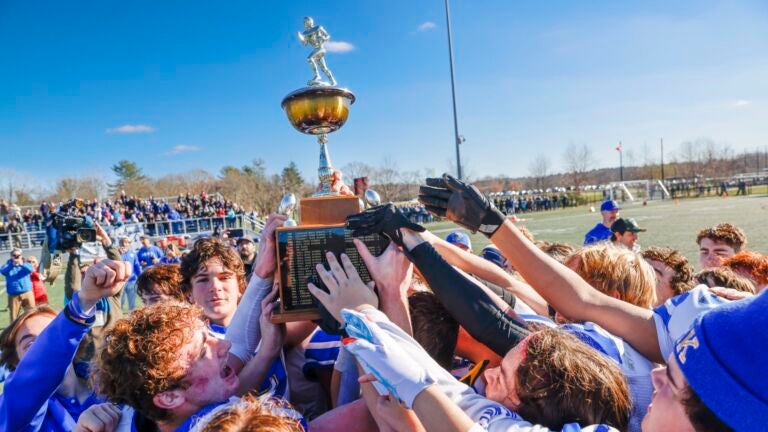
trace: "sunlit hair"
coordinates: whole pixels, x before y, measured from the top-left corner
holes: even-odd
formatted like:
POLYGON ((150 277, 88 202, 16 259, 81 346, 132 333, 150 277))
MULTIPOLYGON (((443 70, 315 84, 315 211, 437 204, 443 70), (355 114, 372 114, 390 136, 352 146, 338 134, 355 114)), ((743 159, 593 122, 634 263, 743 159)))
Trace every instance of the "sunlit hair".
POLYGON ((566 264, 570 267, 594 288, 608 295, 618 294, 618 298, 626 302, 645 308, 650 308, 655 304, 656 298, 655 288, 656 284, 656 278, 654 270, 640 255, 625 248, 615 246, 609 243, 599 243, 578 250, 566 259, 566 264))
POLYGON ((164 295, 180 302, 186 302, 188 301, 181 288, 182 278, 180 271, 180 266, 175 264, 170 264, 166 265, 157 265, 144 270, 136 280, 137 292, 140 296, 153 294, 164 295))
POLYGON ((118 321, 106 334, 106 343, 97 360, 94 382, 99 392, 108 398, 112 403, 123 403, 129 405, 148 418, 156 421, 166 419, 171 413, 167 410, 156 406, 153 402, 153 397, 158 394, 187 386, 183 380, 187 371, 180 359, 179 354, 184 346, 193 341, 196 328, 203 325, 204 318, 201 309, 193 305, 176 302, 162 302, 155 305, 135 310, 131 315, 118 321))
POLYGON ((35 316, 42 315, 49 315, 52 319, 57 316, 57 312, 48 305, 39 305, 26 310, 21 314, 7 327, 0 334, 0 365, 5 365, 9 371, 14 371, 18 365, 20 360, 16 348, 16 338, 23 324, 29 319, 35 316))
POLYGON ((731 288, 738 291, 747 292, 754 294, 756 293, 756 289, 753 283, 748 279, 738 274, 727 267, 717 267, 699 271, 694 276, 695 281, 699 284, 703 284, 709 287, 716 287, 731 288))
POLYGON ((712 227, 703 229, 698 233, 696 241, 699 246, 702 239, 707 238, 713 241, 726 244, 734 249, 735 252, 739 252, 747 243, 747 239, 745 233, 739 228, 731 224, 726 223, 722 223, 712 227))
POLYGON ((516 372, 516 389, 520 403, 514 410, 527 420, 559 431, 565 424, 575 422, 583 425, 596 424, 605 424, 621 430, 627 430, 632 405, 627 382, 619 367, 611 360, 574 336, 558 329, 546 329, 534 333, 525 340, 525 355, 516 372))
POLYGON ((535 242, 535 240, 533 234, 524 226, 520 225, 516 225, 516 226, 522 235, 531 242, 535 242))
POLYGON ((182 277, 182 292, 187 296, 191 295, 192 287, 192 278, 209 259, 219 259, 225 268, 233 272, 236 275, 241 295, 244 292, 247 284, 245 276, 243 261, 235 250, 220 240, 215 238, 204 238, 195 242, 191 252, 184 256, 181 261, 180 269, 182 277))
POLYGON ((570 244, 565 243, 542 241, 536 242, 537 247, 548 255, 555 259, 560 263, 564 263, 567 257, 574 253, 578 249, 570 244))
POLYGON ((748 251, 742 251, 727 259, 723 262, 723 266, 728 267, 736 271, 741 271, 750 275, 751 279, 759 286, 768 284, 768 256, 756 252, 748 251))
POLYGON ((664 247, 649 247, 641 252, 642 257, 647 260, 651 260, 660 262, 673 270, 674 274, 671 281, 671 288, 675 295, 679 295, 690 290, 693 286, 693 276, 694 270, 685 256, 681 254, 675 249, 664 247))
POLYGON ((304 430, 299 420, 289 415, 292 411, 286 402, 274 399, 261 400, 254 396, 249 395, 244 397, 238 402, 224 406, 211 414, 210 417, 203 418, 194 428, 193 432, 303 432, 304 430))

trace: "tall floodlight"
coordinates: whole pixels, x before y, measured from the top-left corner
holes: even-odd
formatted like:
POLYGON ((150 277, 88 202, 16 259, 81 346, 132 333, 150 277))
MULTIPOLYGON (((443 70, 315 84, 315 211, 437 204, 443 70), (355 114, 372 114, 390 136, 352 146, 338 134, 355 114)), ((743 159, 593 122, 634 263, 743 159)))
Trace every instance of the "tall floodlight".
POLYGON ((455 143, 456 153, 457 175, 458 179, 462 179, 462 168, 460 156, 460 145, 463 140, 459 133, 457 115, 457 110, 455 89, 454 66, 452 44, 452 34, 450 20, 449 0, 445 0, 446 21, 447 29, 449 54, 451 85, 453 111, 455 143))

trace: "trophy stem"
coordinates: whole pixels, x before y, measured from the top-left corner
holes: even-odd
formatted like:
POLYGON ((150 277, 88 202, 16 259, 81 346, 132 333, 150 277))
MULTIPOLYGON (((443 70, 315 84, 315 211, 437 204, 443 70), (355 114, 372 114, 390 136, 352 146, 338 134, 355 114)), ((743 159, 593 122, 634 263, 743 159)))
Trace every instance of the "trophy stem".
POLYGON ((320 162, 318 171, 318 175, 320 183, 320 189, 312 195, 316 197, 323 196, 327 196, 338 195, 332 191, 331 186, 333 179, 333 174, 334 172, 329 154, 327 144, 328 139, 327 134, 320 134, 318 137, 318 142, 320 145, 320 162))

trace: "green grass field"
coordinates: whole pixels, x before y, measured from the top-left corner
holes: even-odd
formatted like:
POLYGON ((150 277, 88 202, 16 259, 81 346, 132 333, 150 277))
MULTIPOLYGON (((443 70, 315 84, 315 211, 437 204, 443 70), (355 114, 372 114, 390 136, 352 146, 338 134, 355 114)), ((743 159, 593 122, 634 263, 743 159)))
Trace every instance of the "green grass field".
MULTIPOLYGON (((639 242, 642 246, 668 246, 680 250, 694 265, 698 262, 697 257, 698 250, 695 240, 697 232, 702 228, 723 222, 729 222, 737 225, 745 231, 749 240, 749 249, 768 254, 768 195, 752 195, 744 197, 712 198, 681 200, 677 202, 669 200, 649 202, 647 206, 637 203, 623 203, 622 216, 635 218, 639 225, 649 230, 644 233, 640 233, 639 242)), ((557 241, 578 245, 582 244, 585 233, 601 220, 599 211, 591 214, 585 206, 571 209, 547 212, 529 213, 520 216, 519 224, 528 228, 537 240, 557 241)), ((458 227, 450 222, 431 223, 429 229, 443 237, 458 227)), ((483 236, 476 234, 471 236, 474 250, 478 252, 490 242, 483 236)))
MULTIPOLYGON (((635 218, 641 226, 649 230, 645 233, 641 233, 639 241, 642 246, 667 246, 675 248, 685 254, 694 265, 698 262, 695 236, 699 229, 722 222, 734 223, 744 229, 749 239, 749 248, 762 253, 768 253, 768 195, 752 195, 745 197, 709 198, 682 200, 677 202, 669 200, 651 202, 646 206, 636 203, 625 203, 621 215, 635 218)), ((585 206, 571 209, 527 214, 521 216, 520 224, 528 228, 537 239, 542 240, 565 242, 579 246, 583 241, 584 234, 600 220, 600 213, 590 213, 585 206)), ((61 277, 48 291, 50 304, 58 310, 63 306, 63 281, 61 277)), ((428 229, 443 237, 459 227, 450 222, 439 222, 428 225, 428 229)), ((483 235, 472 235, 473 249, 477 252, 490 243, 483 235)), ((7 303, 3 280, 0 284, 0 307, 7 303)), ((8 325, 8 312, 0 312, 0 328, 8 325)))

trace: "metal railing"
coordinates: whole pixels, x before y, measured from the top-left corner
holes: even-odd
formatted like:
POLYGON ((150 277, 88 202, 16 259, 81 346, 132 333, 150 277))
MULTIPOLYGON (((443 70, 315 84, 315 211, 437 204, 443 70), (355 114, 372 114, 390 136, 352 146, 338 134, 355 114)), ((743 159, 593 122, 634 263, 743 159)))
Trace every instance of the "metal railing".
MULTIPOLYGON (((216 217, 198 218, 169 221, 158 221, 150 223, 134 224, 126 224, 125 227, 136 225, 141 225, 143 232, 152 237, 161 237, 171 235, 185 235, 212 232, 217 226, 221 229, 241 229, 255 233, 260 233, 264 226, 264 221, 257 218, 253 218, 248 215, 237 215, 233 220, 225 217, 216 217)), ((18 233, 6 233, 0 234, 0 252, 6 252, 15 247, 23 249, 40 248, 45 240, 46 234, 44 230, 37 230, 18 233)), ((111 236, 119 233, 120 227, 109 226, 104 228, 111 236)))

